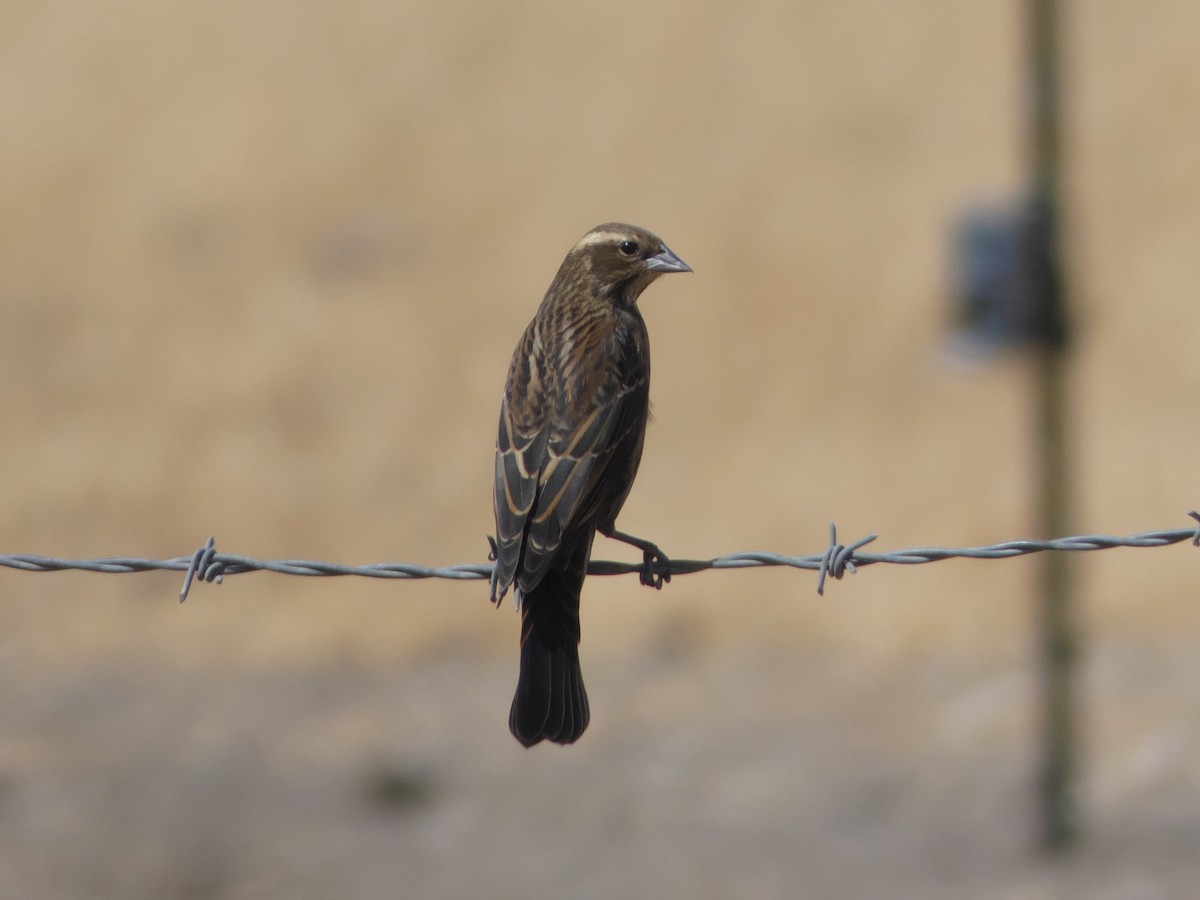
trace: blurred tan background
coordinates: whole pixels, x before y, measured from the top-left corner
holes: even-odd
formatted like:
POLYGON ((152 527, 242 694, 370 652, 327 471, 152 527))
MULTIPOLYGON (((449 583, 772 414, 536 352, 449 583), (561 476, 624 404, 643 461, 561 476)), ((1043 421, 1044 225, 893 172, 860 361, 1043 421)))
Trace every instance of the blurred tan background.
MULTIPOLYGON (((219 550, 261 557, 444 564, 484 560, 498 395, 511 350, 567 248, 591 225, 618 218, 656 229, 696 272, 657 283, 642 299, 654 346, 656 420, 622 526, 685 558, 752 549, 820 553, 832 519, 846 540, 877 531, 879 550, 1032 537, 1029 376, 1019 355, 969 367, 946 354, 950 223, 969 205, 1016 196, 1023 181, 1024 84, 1021 4, 938 0, 721 4, 512 2, 8 2, 0 6, 0 550, 71 557, 187 555, 213 533, 219 550)), ((175 604, 179 576, 0 573, 0 896, 28 898, 743 897, 1151 898, 1192 896, 1200 873, 1200 677, 1196 550, 1183 546, 1076 557, 1084 632, 1082 846, 1060 861, 1036 855, 1032 796, 1035 682, 1030 559, 867 569, 816 597, 812 572, 762 570, 683 576, 657 594, 624 577, 588 581, 582 651, 594 722, 577 747, 522 750, 506 732, 519 624, 509 605, 493 611, 482 582, 380 582, 245 574, 175 604)), ((1065 46, 1068 252, 1078 330, 1072 381, 1077 533, 1184 527, 1200 498, 1199 354, 1200 7, 1187 0, 1067 5, 1065 46)), ((598 542, 597 557, 631 559, 628 548, 598 542)))

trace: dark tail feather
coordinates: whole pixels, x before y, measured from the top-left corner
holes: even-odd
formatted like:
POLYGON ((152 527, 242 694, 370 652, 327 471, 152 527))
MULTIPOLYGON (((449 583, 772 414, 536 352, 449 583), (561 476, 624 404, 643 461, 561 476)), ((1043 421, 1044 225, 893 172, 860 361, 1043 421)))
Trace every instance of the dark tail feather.
POLYGON ((578 653, 580 636, 579 599, 592 541, 589 534, 566 549, 538 585, 521 599, 522 625, 520 674, 510 713, 510 729, 519 742, 528 748, 544 739, 561 744, 572 743, 582 735, 590 720, 588 701, 583 682, 578 653))

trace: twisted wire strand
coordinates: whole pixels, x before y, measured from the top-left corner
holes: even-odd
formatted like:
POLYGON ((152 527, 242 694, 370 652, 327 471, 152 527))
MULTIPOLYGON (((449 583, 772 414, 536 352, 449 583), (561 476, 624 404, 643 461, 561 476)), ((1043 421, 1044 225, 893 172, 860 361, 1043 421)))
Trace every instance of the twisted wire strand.
MULTIPOLYGON (((915 548, 879 553, 862 553, 859 549, 877 538, 873 534, 845 546, 837 541, 836 526, 830 525, 830 543, 821 555, 792 556, 762 551, 739 552, 708 559, 676 559, 649 566, 655 575, 682 575, 711 570, 783 566, 818 571, 817 592, 823 594, 827 577, 838 579, 860 567, 877 564, 914 565, 956 558, 1000 559, 1047 551, 1094 551, 1120 547, 1143 548, 1167 546, 1191 539, 1193 546, 1200 546, 1200 513, 1192 511, 1187 514, 1197 522, 1194 527, 1146 532, 1124 537, 1092 534, 1046 540, 1018 540, 983 546, 960 548, 915 548)), ((0 554, 0 566, 33 572, 76 570, 116 574, 165 570, 186 573, 179 601, 185 601, 195 580, 220 583, 224 576, 259 571, 310 577, 354 576, 378 578, 473 580, 490 579, 493 566, 489 563, 429 567, 410 563, 382 563, 356 566, 309 560, 264 560, 218 552, 212 537, 192 555, 160 560, 126 557, 74 560, 28 554, 0 554)), ((648 564, 611 561, 591 561, 587 574, 598 575, 646 574, 648 564)))

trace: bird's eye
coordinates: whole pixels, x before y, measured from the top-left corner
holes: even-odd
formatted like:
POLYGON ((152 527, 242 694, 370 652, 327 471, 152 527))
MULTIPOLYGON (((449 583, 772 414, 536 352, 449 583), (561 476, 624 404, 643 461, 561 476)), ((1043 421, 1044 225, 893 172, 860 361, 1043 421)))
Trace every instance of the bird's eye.
POLYGON ((626 256, 633 256, 638 253, 639 247, 635 241, 629 240, 625 240, 618 243, 618 248, 621 253, 626 256))

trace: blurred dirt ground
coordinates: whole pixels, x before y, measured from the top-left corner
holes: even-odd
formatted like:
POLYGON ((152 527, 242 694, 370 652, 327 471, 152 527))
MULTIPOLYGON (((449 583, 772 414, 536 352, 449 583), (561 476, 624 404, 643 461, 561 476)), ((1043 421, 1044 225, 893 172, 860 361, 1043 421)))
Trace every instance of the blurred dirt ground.
MULTIPOLYGON (((656 420, 622 525, 687 558, 751 549, 819 553, 831 518, 846 538, 878 531, 880 548, 977 544, 1032 535, 1028 376, 1019 357, 967 365, 945 353, 950 223, 972 205, 1014 197, 1023 179, 1020 4, 920 2, 506 4, 10 2, 0 7, 0 550, 72 557, 186 555, 213 533, 221 550, 260 557, 452 563, 484 559, 496 408, 508 355, 567 247, 594 223, 619 218, 655 228, 697 273, 657 284, 642 300, 654 343, 656 420)), ((739 571, 681 577, 657 594, 628 579, 591 579, 585 591, 583 659, 595 717, 579 746, 523 751, 506 732, 518 623, 511 609, 491 610, 482 583, 384 583, 243 575, 174 603, 175 575, 0 574, 0 896, 30 898, 625 897, 1184 898, 1200 879, 1200 625, 1193 548, 1092 553, 1075 560, 1086 649, 1082 682, 1081 847, 1063 860, 1035 852, 1032 560, 866 569, 816 597, 811 572, 739 571)), ((1066 49, 1069 246, 1078 327, 1072 382, 1077 532, 1118 533, 1185 526, 1197 499, 1200 235, 1200 5, 1168 0, 1152 7, 1070 4, 1066 49)), ((631 558, 602 541, 598 556, 631 558)))

